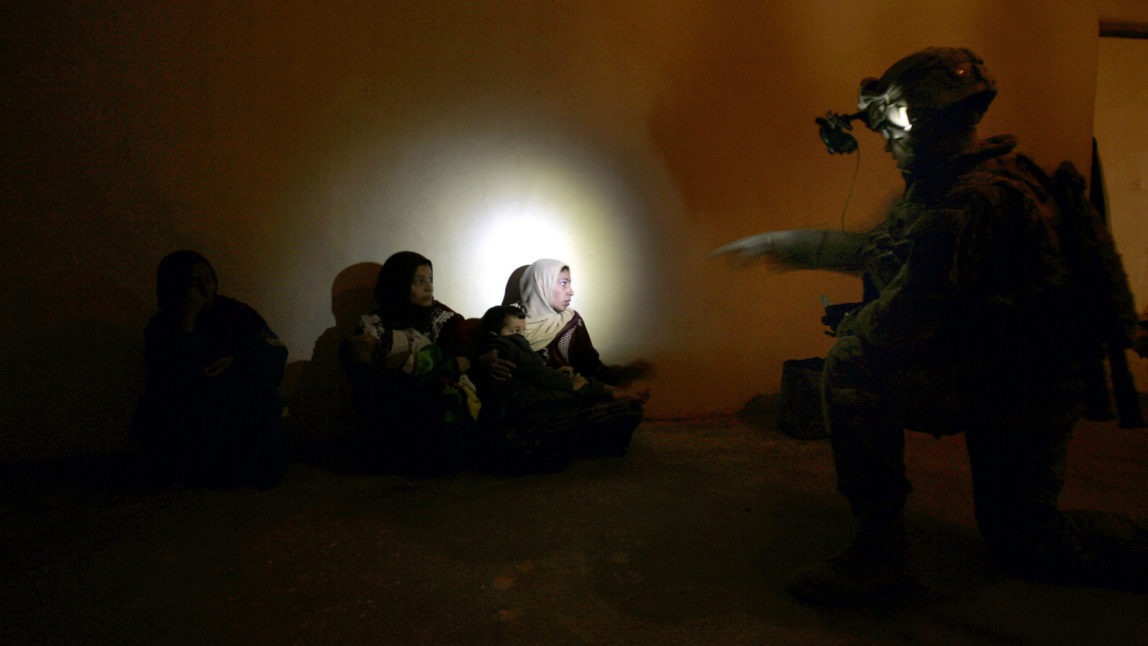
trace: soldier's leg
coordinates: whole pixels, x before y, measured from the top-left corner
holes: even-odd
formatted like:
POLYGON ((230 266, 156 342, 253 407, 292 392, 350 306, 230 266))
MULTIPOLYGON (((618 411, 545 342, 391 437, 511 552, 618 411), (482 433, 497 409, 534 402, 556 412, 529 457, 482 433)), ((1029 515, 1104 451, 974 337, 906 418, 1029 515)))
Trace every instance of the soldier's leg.
POLYGON ((972 469, 977 520, 995 566, 1004 571, 1028 578, 1059 583, 1095 585, 1140 590, 1148 590, 1148 529, 1118 514, 1084 510, 1061 512, 1056 502, 1063 486, 1069 425, 1024 429, 971 429, 966 435, 972 469))
POLYGON ((885 377, 882 373, 883 367, 868 354, 855 337, 844 337, 834 346, 827 359, 823 375, 823 400, 827 426, 829 430, 838 481, 838 489, 848 500, 864 531, 870 527, 878 527, 900 517, 911 487, 906 475, 904 456, 904 431, 887 406, 888 399, 883 392, 885 377))
POLYGON ((1061 517, 1057 503, 1064 479, 1066 447, 1069 431, 1067 426, 1042 428, 1008 429, 979 427, 967 429, 966 439, 972 475, 976 516, 980 530, 992 557, 998 566, 1014 571, 1029 571, 1039 567, 1038 563, 1049 558, 1040 554, 1042 550, 1062 551, 1050 544, 1052 537, 1064 537, 1061 517))
POLYGON ((901 514, 910 490, 904 462, 904 431, 889 412, 882 390, 884 379, 881 368, 854 337, 842 337, 829 353, 823 375, 824 408, 838 477, 838 489, 848 500, 858 523, 858 532, 853 544, 838 557, 797 570, 790 580, 790 591, 800 599, 816 603, 856 603, 898 596, 911 592, 914 586, 908 572, 908 543, 901 514))

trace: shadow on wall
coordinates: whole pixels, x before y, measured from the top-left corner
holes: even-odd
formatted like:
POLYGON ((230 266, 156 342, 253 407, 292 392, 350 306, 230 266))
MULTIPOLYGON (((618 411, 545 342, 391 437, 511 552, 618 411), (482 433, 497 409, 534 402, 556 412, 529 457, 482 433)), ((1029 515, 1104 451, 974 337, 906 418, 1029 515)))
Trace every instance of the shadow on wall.
POLYGON ((352 334, 360 316, 378 309, 373 292, 382 265, 374 262, 361 262, 345 268, 334 279, 331 292, 331 306, 336 325, 325 330, 315 342, 310 360, 293 362, 287 366, 287 372, 281 390, 288 404, 287 432, 288 442, 301 457, 319 457, 336 442, 353 434, 357 422, 351 401, 350 388, 339 358, 339 348, 343 339, 352 334))
POLYGON ((69 286, 54 285, 52 289, 25 289, 6 295, 1 304, 13 328, 3 330, 4 345, 0 359, 0 410, 4 410, 5 430, 0 441, 0 461, 32 460, 88 453, 123 451, 131 447, 131 421, 146 380, 143 331, 154 306, 127 289, 103 286, 98 276, 63 279, 81 283, 69 286), (64 304, 49 296, 65 289, 75 297, 64 304))

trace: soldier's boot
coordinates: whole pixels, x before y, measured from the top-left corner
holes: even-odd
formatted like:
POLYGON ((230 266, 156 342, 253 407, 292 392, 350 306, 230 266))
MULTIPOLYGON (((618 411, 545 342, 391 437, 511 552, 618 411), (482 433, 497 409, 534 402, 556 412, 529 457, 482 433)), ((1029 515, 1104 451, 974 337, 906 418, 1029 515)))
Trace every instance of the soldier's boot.
POLYGON ((828 560, 808 565, 794 572, 789 581, 789 591, 797 599, 807 603, 823 605, 845 605, 886 602, 910 596, 921 589, 909 569, 909 543, 902 519, 898 518, 884 523, 863 523, 854 541, 846 551, 828 560))

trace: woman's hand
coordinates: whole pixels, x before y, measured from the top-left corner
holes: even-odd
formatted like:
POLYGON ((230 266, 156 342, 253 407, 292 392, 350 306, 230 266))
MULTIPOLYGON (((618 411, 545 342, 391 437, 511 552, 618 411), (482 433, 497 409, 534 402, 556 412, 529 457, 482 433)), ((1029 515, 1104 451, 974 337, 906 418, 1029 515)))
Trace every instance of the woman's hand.
POLYGON ((187 288, 184 293, 176 309, 176 314, 181 330, 185 332, 190 332, 194 331, 194 325, 197 315, 210 303, 210 298, 206 295, 197 287, 187 288))
POLYGON ((382 364, 385 369, 402 371, 410 374, 413 370, 415 358, 415 353, 403 352, 398 352, 387 357, 383 360, 382 364))
POLYGON ((631 401, 640 404, 644 404, 649 400, 650 392, 648 388, 635 389, 629 388, 607 387, 608 392, 616 399, 627 401, 631 401))
POLYGON ((355 362, 367 364, 373 364, 375 348, 379 341, 373 336, 369 334, 362 334, 348 337, 347 341, 351 350, 351 357, 355 362))
POLYGON ((578 391, 579 390, 588 384, 588 380, 583 376, 579 374, 574 374, 571 379, 574 391, 578 391))
POLYGON ((224 356, 214 361, 206 367, 204 369, 204 373, 207 377, 212 378, 220 375, 227 371, 235 362, 234 357, 228 356, 224 356))

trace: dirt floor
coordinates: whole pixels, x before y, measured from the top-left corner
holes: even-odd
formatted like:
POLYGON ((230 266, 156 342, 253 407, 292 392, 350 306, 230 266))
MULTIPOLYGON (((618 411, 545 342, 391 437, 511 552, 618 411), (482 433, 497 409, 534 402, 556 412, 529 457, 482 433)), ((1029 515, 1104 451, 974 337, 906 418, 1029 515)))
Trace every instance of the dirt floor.
MULTIPOLYGON (((141 491, 125 485, 128 462, 114 456, 5 468, 0 508, 0 644, 721 644, 1148 644, 1148 595, 1030 583, 1000 576, 986 567, 969 500, 970 485, 963 439, 910 435, 907 460, 915 487, 908 518, 915 543, 914 569, 929 591, 908 604, 826 609, 802 605, 789 597, 783 584, 793 567, 840 550, 852 530, 843 500, 836 494, 827 440, 797 441, 745 418, 648 421, 640 427, 628 456, 580 461, 560 473, 512 478, 469 472, 441 479, 409 480, 394 476, 339 474, 297 460, 276 489, 141 491)), ((1114 423, 1082 423, 1076 431, 1063 506, 1117 510, 1148 519, 1148 431, 1117 428, 1114 423)))

